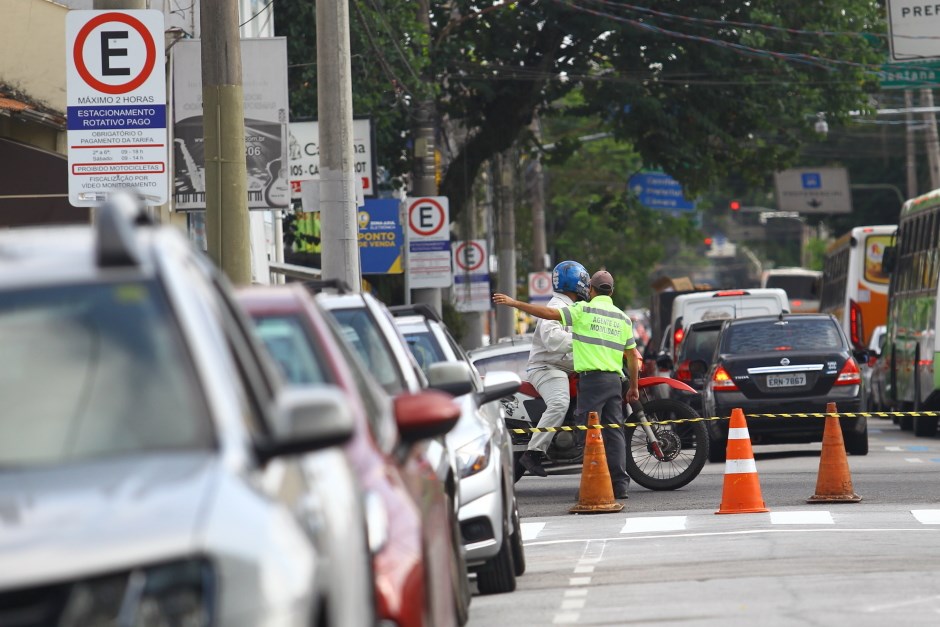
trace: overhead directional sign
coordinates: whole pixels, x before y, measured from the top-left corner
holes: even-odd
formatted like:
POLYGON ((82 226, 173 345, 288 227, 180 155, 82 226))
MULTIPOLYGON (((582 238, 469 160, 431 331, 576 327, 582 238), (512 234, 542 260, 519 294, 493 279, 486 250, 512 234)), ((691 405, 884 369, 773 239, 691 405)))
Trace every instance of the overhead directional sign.
POLYGON ((930 88, 940 86, 940 60, 932 60, 928 61, 911 61, 900 63, 884 63, 878 73, 881 89, 913 89, 930 88))
POLYGON ((892 61, 905 61, 934 58, 940 58, 940 40, 935 36, 940 28, 940 8, 938 4, 921 0, 886 0, 887 9, 890 51, 892 61))
POLYGON ((406 199, 406 230, 408 238, 407 273, 410 288, 426 288, 449 287, 452 283, 449 214, 449 203, 447 197, 417 197, 406 199))
POLYGON ((852 207, 848 174, 846 168, 803 168, 786 170, 774 174, 776 201, 778 210, 802 213, 851 213, 852 207))
POLYGON ((166 203, 168 194, 166 90, 163 13, 156 10, 112 11, 72 10, 66 16, 67 86, 67 129, 70 203, 77 207, 96 206, 114 191, 130 189, 139 192, 150 206, 166 203))
POLYGON ((663 173, 653 172, 641 172, 630 177, 628 187, 638 198, 641 203, 650 209, 662 209, 676 211, 691 211, 695 209, 695 203, 685 197, 680 183, 671 177, 663 173))

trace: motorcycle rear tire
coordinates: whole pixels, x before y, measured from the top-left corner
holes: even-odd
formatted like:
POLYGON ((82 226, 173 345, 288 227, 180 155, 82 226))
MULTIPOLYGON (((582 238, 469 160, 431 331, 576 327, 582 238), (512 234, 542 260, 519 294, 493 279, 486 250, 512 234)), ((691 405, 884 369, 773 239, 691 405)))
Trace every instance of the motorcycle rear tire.
MULTIPOLYGON (((627 444, 626 470, 631 479, 644 488, 656 491, 675 490, 686 485, 698 476, 708 460, 709 438, 704 421, 664 425, 660 428, 672 433, 672 443, 680 442, 681 448, 671 461, 659 461, 648 448, 644 431, 639 427, 625 427, 624 432, 627 444)), ((672 420, 689 420, 701 417, 692 407, 685 403, 672 399, 653 399, 642 405, 649 422, 672 420)))

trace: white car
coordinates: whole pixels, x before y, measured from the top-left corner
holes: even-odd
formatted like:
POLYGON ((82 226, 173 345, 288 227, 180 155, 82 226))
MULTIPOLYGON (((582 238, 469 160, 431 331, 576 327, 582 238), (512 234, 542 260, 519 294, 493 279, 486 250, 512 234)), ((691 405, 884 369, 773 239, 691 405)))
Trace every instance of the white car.
POLYGON ((300 462, 304 454, 346 440, 354 423, 337 389, 291 390, 283 389, 217 269, 173 227, 134 226, 136 207, 129 203, 96 209, 94 226, 13 229, 0 234, 0 455, 0 625, 158 625, 307 626, 322 613, 326 579, 317 548, 318 519, 308 506, 311 489, 300 462))
POLYGON ((483 594, 510 592, 516 588, 516 577, 525 571, 525 562, 518 508, 514 493, 512 443, 500 410, 499 400, 516 392, 522 381, 512 372, 492 372, 483 380, 434 311, 424 306, 390 307, 397 325, 421 368, 430 369, 435 363, 454 363, 463 365, 472 376, 473 390, 454 399, 462 406, 461 417, 457 424, 446 436, 447 447, 454 458, 459 478, 459 518, 468 567, 476 576, 478 590, 483 594))

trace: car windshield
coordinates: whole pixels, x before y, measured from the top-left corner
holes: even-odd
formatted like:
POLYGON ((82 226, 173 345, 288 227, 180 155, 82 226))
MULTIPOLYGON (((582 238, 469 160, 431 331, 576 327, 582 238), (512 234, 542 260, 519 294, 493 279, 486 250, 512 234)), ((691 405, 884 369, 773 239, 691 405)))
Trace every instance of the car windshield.
POLYGON ((0 446, 0 465, 60 464, 90 458, 160 449, 207 448, 213 445, 211 422, 190 361, 162 292, 154 282, 122 282, 0 292, 0 446))
POLYGON ((526 371, 529 355, 529 350, 527 350, 503 354, 490 357, 474 357, 472 361, 475 366, 481 375, 485 376, 487 372, 496 371, 508 371, 516 373, 522 380, 527 380, 527 375, 526 371))
POLYGON ((435 363, 446 361, 446 358, 430 331, 423 332, 405 332, 404 336, 412 353, 416 359, 421 368, 427 373, 429 367, 435 363))
POLYGON ((406 385, 402 374, 397 366, 391 353, 376 322, 366 309, 336 309, 330 311, 342 329, 345 338, 357 352, 370 372, 389 394, 394 396, 406 390, 406 385))
POLYGON ((311 342, 299 317, 292 315, 267 315, 254 317, 258 334, 276 363, 278 364, 287 381, 293 384, 320 384, 329 383, 322 361, 311 342))
POLYGON ((691 330, 682 343, 679 355, 679 361, 695 361, 697 360, 710 361, 713 355, 720 331, 720 327, 712 328, 698 328, 691 330))
POLYGON ((823 319, 801 319, 790 318, 782 320, 771 320, 729 325, 725 331, 722 351, 728 353, 751 353, 773 351, 843 349, 844 345, 835 321, 823 319))

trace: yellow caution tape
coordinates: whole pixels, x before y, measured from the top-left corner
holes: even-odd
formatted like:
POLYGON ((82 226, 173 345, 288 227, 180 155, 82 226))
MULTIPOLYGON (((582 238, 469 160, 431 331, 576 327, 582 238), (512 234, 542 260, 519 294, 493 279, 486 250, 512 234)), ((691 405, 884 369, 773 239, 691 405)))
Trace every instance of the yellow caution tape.
MULTIPOLYGON (((625 422, 621 424, 600 424, 592 426, 580 425, 552 427, 510 428, 508 432, 517 434, 586 431, 590 429, 608 429, 631 428, 646 425, 663 425, 725 420, 730 417, 700 417, 685 419, 663 420, 651 422, 625 422)), ((923 417, 940 416, 940 411, 916 411, 902 412, 889 411, 885 412, 839 412, 829 413, 823 412, 805 413, 769 414, 764 413, 748 414, 747 418, 824 418, 828 416, 853 418, 864 417, 879 417, 884 418, 909 416, 916 417, 923 417)))

